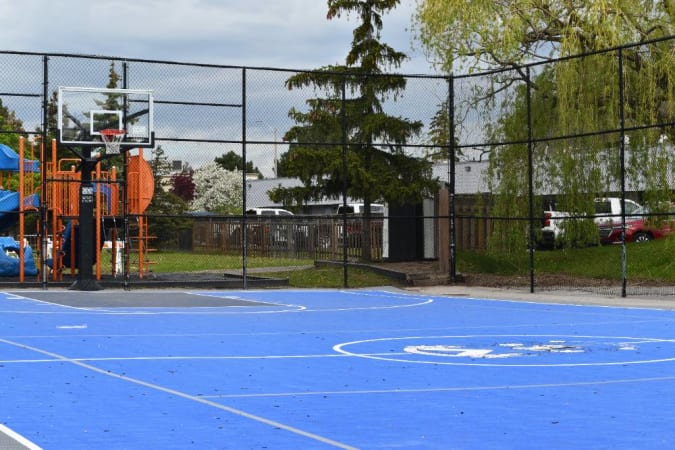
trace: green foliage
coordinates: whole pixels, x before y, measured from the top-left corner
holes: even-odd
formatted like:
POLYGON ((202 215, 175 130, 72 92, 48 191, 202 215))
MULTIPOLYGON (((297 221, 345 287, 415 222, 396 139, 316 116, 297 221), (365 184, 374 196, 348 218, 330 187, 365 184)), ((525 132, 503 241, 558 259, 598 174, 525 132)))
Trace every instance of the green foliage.
MULTIPOLYGON (((664 133, 672 143, 675 114, 675 68, 672 41, 660 42, 610 52, 589 54, 581 58, 572 58, 526 70, 523 63, 597 51, 629 43, 673 34, 672 2, 605 0, 570 1, 516 0, 511 2, 442 0, 425 0, 420 3, 416 17, 422 43, 442 67, 449 71, 457 67, 513 69, 493 73, 487 82, 476 84, 472 97, 477 105, 482 104, 483 120, 491 125, 485 136, 492 142, 524 142, 530 134, 539 141, 533 145, 532 178, 535 193, 545 191, 558 194, 557 209, 582 217, 595 215, 593 198, 619 189, 621 172, 619 163, 622 150, 626 156, 627 189, 642 192, 645 203, 653 207, 673 199, 668 182, 675 172, 672 154, 662 143, 664 133), (629 132, 630 145, 622 144, 619 132, 622 126, 636 130, 629 132), (619 56, 623 65, 624 92, 619 82, 619 56), (527 116, 528 99, 532 114, 527 116), (621 110, 621 94, 625 101, 621 110)), ((521 144, 494 147, 490 156, 491 189, 495 196, 495 215, 527 218, 528 154, 521 144)), ((522 250, 527 233, 522 222, 498 222, 491 244, 492 249, 522 250)), ((597 229, 591 219, 566 222, 565 244, 582 246, 598 243, 597 229)))
MULTIPOLYGON (((581 280, 585 278, 594 278, 608 280, 622 280, 622 246, 608 245, 539 252, 535 255, 535 270, 537 274, 559 274, 577 277, 581 280)), ((675 249, 675 235, 664 239, 656 240, 644 243, 632 243, 627 246, 627 273, 629 281, 675 282, 675 266, 672 256, 675 249)), ((530 261, 527 252, 514 253, 482 252, 463 252, 458 255, 458 271, 465 273, 480 273, 515 276, 524 276, 530 273, 530 261)))
MULTIPOLYGON (((201 253, 166 251, 160 251, 153 255, 153 259, 156 264, 152 268, 157 272, 185 272, 211 270, 234 270, 241 269, 242 265, 242 260, 241 256, 201 253)), ((282 267, 305 266, 313 264, 313 260, 304 260, 285 258, 257 257, 248 257, 247 262, 247 268, 269 268, 282 267)))
POLYGON ((149 234, 156 237, 155 244, 160 248, 175 248, 178 244, 178 238, 180 234, 191 229, 191 220, 182 217, 188 210, 188 205, 183 199, 165 189, 164 181, 171 171, 171 164, 162 147, 153 148, 150 165, 153 172, 155 189, 152 200, 145 212, 150 217, 149 224, 149 234))
POLYGON ((12 131, 15 133, 0 133, 0 143, 8 146, 18 152, 19 146, 19 141, 20 133, 24 132, 23 123, 20 119, 17 118, 15 112, 4 106, 0 98, 0 131, 12 131))
MULTIPOLYGON (((438 187, 432 179, 430 163, 406 154, 404 147, 409 140, 420 133, 423 123, 385 114, 382 103, 387 99, 399 95, 406 86, 406 79, 401 76, 383 74, 383 69, 400 66, 406 55, 381 42, 382 15, 396 6, 400 0, 328 0, 328 19, 356 13, 360 21, 353 33, 353 42, 344 64, 324 67, 315 72, 298 73, 285 82, 289 89, 312 87, 323 96, 307 101, 307 111, 292 109, 288 114, 297 124, 286 133, 283 139, 290 142, 289 150, 279 163, 279 173, 300 178, 303 187, 290 189, 278 188, 271 192, 271 198, 288 206, 314 199, 340 197, 346 184, 349 197, 363 199, 367 217, 370 213, 369 205, 377 200, 393 204, 417 202, 438 187), (343 91, 347 100, 342 102, 343 91)), ((364 245, 363 260, 370 260, 370 245, 364 245)), ((369 242, 369 228, 365 226, 363 243, 369 242)))
MULTIPOLYGON (((238 154, 233 151, 227 153, 215 158, 214 162, 216 163, 224 169, 228 171, 239 171, 243 170, 243 160, 242 156, 238 154)), ((257 173, 259 178, 263 178, 262 174, 258 168, 253 166, 253 162, 249 160, 246 164, 246 173, 257 173)))
MULTIPOLYGON (((289 189, 279 188, 270 192, 270 198, 289 207, 315 199, 340 197, 346 185, 349 197, 363 199, 365 206, 365 221, 370 217, 370 204, 376 201, 398 204, 417 202, 438 187, 431 177, 431 163, 406 155, 404 146, 413 137, 419 135, 423 123, 385 114, 383 107, 384 100, 399 95, 407 84, 403 76, 383 74, 383 69, 400 66, 406 55, 381 42, 382 15, 396 6, 400 0, 328 0, 328 19, 345 14, 356 14, 361 22, 354 30, 352 44, 344 65, 336 65, 324 67, 315 72, 300 73, 288 79, 285 85, 290 89, 312 87, 324 97, 307 100, 308 111, 290 110, 289 115, 297 124, 286 133, 284 140, 290 142, 289 150, 279 163, 279 174, 301 178, 303 187, 289 189), (343 103, 342 96, 348 93, 350 97, 343 103)), ((363 247, 363 260, 370 260, 370 228, 364 226, 363 247)))
POLYGON ((166 153, 161 145, 151 150, 152 158, 149 162, 154 178, 155 186, 158 187, 162 186, 164 179, 170 175, 172 169, 172 165, 167 156, 166 153))
MULTIPOLYGON (((277 272, 264 273, 264 276, 280 278, 287 278, 289 281, 289 286, 299 288, 334 288, 336 289, 344 287, 344 273, 342 267, 322 267, 295 271, 277 272)), ((374 273, 366 269, 348 268, 348 283, 350 288, 372 287, 379 286, 393 286, 401 284, 389 277, 379 274, 374 273)))
POLYGON ((188 209, 186 202, 176 195, 158 188, 154 194, 151 203, 144 213, 149 217, 148 226, 148 231, 150 235, 156 237, 153 241, 153 246, 155 245, 160 249, 178 248, 181 235, 192 232, 192 221, 184 215, 188 209))
POLYGON ((540 61, 555 55, 570 55, 674 34, 673 5, 671 0, 517 0, 505 1, 483 0, 424 0, 418 3, 415 19, 418 36, 426 50, 445 71, 451 72, 459 65, 473 70, 487 67, 498 68, 517 65, 535 60, 540 61))
MULTIPOLYGON (((455 130, 451 134, 451 129, 449 110, 448 99, 438 105, 437 111, 430 122, 428 138, 428 144, 433 146, 427 149, 428 154, 427 157, 433 160, 445 160, 450 159, 450 151, 448 147, 451 141, 451 137, 455 135, 455 130)), ((458 160, 463 156, 463 151, 459 148, 455 150, 455 159, 458 160)), ((455 144, 458 143, 455 136, 455 144)))

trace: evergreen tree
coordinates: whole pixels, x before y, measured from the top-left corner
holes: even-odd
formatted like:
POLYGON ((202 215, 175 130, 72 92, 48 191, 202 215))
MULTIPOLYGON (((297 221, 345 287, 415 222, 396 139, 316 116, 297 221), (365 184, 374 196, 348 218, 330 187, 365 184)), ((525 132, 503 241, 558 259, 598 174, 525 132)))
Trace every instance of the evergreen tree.
POLYGON ((144 213, 150 217, 149 224, 149 234, 157 237, 157 245, 161 248, 175 248, 178 244, 179 237, 182 232, 191 229, 191 221, 181 217, 188 209, 188 205, 185 200, 170 191, 165 182, 171 171, 171 163, 162 147, 159 146, 153 150, 150 165, 153 172, 155 188, 152 201, 144 213))
POLYGON ((0 100, 0 130, 5 131, 10 131, 13 133, 0 133, 0 143, 7 145, 18 152, 19 141, 20 133, 24 132, 23 123, 21 120, 16 117, 16 113, 3 105, 1 98, 0 100))
POLYGON ((279 172, 285 175, 298 177, 303 183, 302 187, 289 189, 279 188, 271 192, 272 199, 288 205, 305 202, 310 199, 339 198, 346 182, 348 196, 364 199, 364 215, 362 259, 368 262, 371 258, 370 235, 370 204, 377 201, 384 201, 390 204, 401 204, 418 201, 438 187, 431 177, 431 166, 429 162, 407 155, 404 145, 421 131, 423 123, 385 114, 383 107, 383 101, 399 94, 405 89, 406 81, 402 76, 383 73, 385 69, 398 68, 407 55, 381 42, 382 15, 398 5, 399 0, 328 0, 328 19, 338 18, 343 14, 356 14, 360 21, 353 33, 352 44, 344 65, 327 66, 312 72, 300 73, 289 78, 286 83, 289 90, 310 87, 323 93, 324 97, 309 99, 307 113, 292 108, 289 115, 297 124, 286 133, 284 140, 290 142, 289 150, 280 162, 279 172), (343 138, 347 146, 346 171, 343 162, 342 148, 343 138), (346 102, 342 102, 343 89, 350 94, 346 102))
MULTIPOLYGON (((433 160, 446 160, 450 158, 448 146, 450 141, 450 119, 448 107, 448 99, 439 104, 436 113, 431 120, 429 129, 428 144, 432 146, 429 148, 427 157, 433 160)), ((458 160, 464 155, 461 149, 455 149, 455 159, 458 160)), ((458 144, 457 139, 455 136, 455 144, 458 144)))

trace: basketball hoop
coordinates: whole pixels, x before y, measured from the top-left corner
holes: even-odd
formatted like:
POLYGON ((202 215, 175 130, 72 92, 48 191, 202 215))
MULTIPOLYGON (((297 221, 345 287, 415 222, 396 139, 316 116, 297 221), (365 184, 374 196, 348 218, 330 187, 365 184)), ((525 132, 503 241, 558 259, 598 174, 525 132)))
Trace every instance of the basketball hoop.
POLYGON ((103 142, 106 147, 106 154, 120 154, 120 144, 126 133, 124 129, 102 129, 99 133, 103 142))

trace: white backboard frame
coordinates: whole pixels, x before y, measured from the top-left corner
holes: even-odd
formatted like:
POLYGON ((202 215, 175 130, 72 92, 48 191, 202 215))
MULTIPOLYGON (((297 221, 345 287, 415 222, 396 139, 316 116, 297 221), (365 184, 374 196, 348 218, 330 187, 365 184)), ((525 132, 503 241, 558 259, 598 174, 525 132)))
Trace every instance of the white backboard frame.
POLYGON ((99 130, 105 128, 123 129, 127 132, 119 148, 125 149, 143 147, 154 147, 154 91, 144 89, 128 89, 60 86, 58 90, 58 140, 60 144, 93 147, 100 147, 104 145, 101 140, 99 130), (102 125, 97 129, 98 121, 102 121, 102 125), (110 108, 111 100, 113 108, 118 105, 119 109, 110 108), (104 120, 107 115, 110 120, 104 120))

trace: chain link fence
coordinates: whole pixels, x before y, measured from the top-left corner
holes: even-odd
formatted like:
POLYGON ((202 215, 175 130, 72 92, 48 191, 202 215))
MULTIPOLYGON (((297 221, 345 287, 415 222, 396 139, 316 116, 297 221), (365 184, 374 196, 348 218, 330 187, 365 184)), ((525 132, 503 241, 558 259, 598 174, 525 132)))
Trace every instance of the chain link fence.
POLYGON ((425 261, 447 281, 478 278, 494 265, 511 268, 491 282, 542 288, 604 289, 612 293, 639 293, 647 284, 675 294, 669 226, 673 225, 675 83, 673 57, 673 37, 581 56, 487 73, 457 76, 330 74, 286 70, 77 55, 1 52, 0 95, 3 120, 0 140, 27 161, 36 161, 40 169, 1 168, 3 193, 18 193, 18 203, 0 202, 0 227, 17 245, 5 249, 7 270, 0 282, 46 286, 72 283, 78 276, 77 198, 80 162, 73 152, 56 144, 56 90, 61 86, 153 89, 155 149, 133 150, 125 157, 102 159, 96 181, 114 187, 117 197, 97 191, 96 235, 92 238, 96 259, 94 278, 102 285, 131 287, 148 285, 167 286, 198 282, 220 286, 247 287, 284 282, 255 274, 251 269, 334 263, 343 268, 345 285, 349 286, 349 266, 363 262, 383 268, 392 263, 425 261), (405 170, 395 177, 375 166, 363 171, 362 155, 371 147, 390 166, 423 161, 421 172, 436 186, 414 201, 369 197, 370 213, 364 210, 364 196, 388 186, 418 186, 405 170), (110 201, 128 204, 132 174, 128 161, 134 156, 147 160, 153 172, 154 196, 144 211, 105 209, 110 201), (370 123, 382 114, 416 126, 416 132, 397 141, 358 134, 358 124, 370 123), (400 83, 397 93, 380 97, 377 110, 359 111, 354 107, 364 93, 357 88, 375 80, 400 83), (611 277, 593 274, 579 258, 577 274, 554 271, 574 251, 580 256, 601 253, 610 266, 611 277), (659 272, 649 279, 630 277, 633 264, 649 264, 632 241, 654 240, 653 251, 671 261, 654 267, 659 272), (335 78, 330 87, 289 81, 307 76, 335 78), (308 189, 317 166, 325 165, 323 191, 308 189), (304 172, 292 158, 311 149, 317 157, 301 160, 309 168, 304 172), (320 133, 306 125, 324 120, 327 124, 320 133), (35 269, 15 260, 32 259, 35 269))

